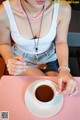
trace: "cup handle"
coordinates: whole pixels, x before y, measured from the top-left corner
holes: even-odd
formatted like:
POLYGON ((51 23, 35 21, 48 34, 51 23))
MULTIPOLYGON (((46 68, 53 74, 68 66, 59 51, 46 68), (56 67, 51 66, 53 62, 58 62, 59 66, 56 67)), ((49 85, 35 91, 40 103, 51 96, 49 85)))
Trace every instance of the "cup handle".
POLYGON ((60 95, 59 94, 59 91, 56 91, 56 96, 60 95))

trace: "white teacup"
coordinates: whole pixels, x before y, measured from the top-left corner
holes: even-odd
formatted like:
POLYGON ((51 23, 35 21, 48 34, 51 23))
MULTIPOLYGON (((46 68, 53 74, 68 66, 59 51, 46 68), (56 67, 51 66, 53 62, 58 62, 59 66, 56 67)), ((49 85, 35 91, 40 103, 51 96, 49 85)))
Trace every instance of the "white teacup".
POLYGON ((54 103, 58 94, 58 89, 57 85, 53 82, 49 80, 42 80, 44 81, 40 81, 35 84, 33 88, 33 98, 35 101, 37 103, 44 106, 45 105, 50 105, 54 103))

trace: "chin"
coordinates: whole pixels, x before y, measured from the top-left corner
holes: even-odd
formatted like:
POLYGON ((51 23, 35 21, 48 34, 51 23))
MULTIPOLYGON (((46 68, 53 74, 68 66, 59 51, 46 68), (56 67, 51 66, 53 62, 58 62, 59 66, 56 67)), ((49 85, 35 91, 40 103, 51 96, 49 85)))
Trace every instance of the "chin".
POLYGON ((37 8, 41 8, 46 4, 38 5, 38 4, 33 7, 37 8))

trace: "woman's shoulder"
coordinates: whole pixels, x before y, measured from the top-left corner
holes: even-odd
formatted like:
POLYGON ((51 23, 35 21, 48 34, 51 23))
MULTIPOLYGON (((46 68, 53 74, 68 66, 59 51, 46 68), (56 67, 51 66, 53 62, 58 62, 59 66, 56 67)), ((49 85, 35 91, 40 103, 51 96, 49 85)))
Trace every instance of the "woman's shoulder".
POLYGON ((71 17, 71 7, 69 3, 67 2, 61 2, 59 5, 59 9, 58 20, 60 21, 66 17, 66 19, 68 19, 71 17), (68 17, 69 18, 67 18, 67 17, 68 17))
MULTIPOLYGON (((0 20, 1 25, 3 23, 7 23, 8 19, 8 18, 3 2, 0 6, 0 17, 1 15, 0 20)), ((14 0, 10 0, 10 2, 9 0, 11 8, 13 8, 15 3, 14 4, 14 0)))
POLYGON ((67 14, 71 12, 71 7, 69 3, 65 1, 66 2, 61 2, 60 4, 59 11, 64 14, 67 14))
POLYGON ((7 15, 3 4, 1 4, 0 7, 0 17, 1 15, 0 19, 0 23, 4 22, 5 20, 6 22, 7 15))

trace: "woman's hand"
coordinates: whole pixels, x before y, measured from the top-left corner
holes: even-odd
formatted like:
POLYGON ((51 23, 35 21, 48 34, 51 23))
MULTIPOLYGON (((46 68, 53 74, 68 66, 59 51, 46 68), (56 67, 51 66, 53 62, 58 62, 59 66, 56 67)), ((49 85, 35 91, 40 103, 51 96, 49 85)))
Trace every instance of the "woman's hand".
POLYGON ((77 94, 78 90, 77 84, 76 81, 69 72, 69 71, 65 69, 61 69, 58 76, 59 90, 59 91, 61 94, 65 94, 68 93, 69 95, 73 95, 77 94))
POLYGON ((7 68, 10 75, 19 75, 24 72, 25 72, 28 67, 26 64, 26 62, 24 60, 21 56, 16 56, 18 57, 13 57, 9 59, 8 58, 7 64, 7 68))

